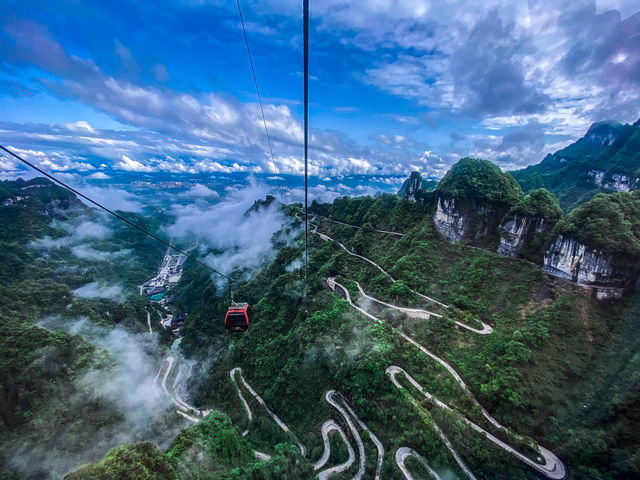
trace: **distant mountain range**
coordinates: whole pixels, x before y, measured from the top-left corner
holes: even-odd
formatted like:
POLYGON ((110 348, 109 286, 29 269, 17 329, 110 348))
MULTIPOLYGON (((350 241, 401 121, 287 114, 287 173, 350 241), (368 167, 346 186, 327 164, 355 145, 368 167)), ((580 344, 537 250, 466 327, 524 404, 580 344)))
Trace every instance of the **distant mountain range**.
POLYGON ((611 121, 594 123, 583 137, 565 148, 546 156, 540 163, 521 170, 510 172, 519 183, 525 193, 543 187, 556 194, 563 209, 567 211, 591 198, 595 193, 602 192, 629 191, 640 188, 640 119, 633 124, 623 124, 611 121))

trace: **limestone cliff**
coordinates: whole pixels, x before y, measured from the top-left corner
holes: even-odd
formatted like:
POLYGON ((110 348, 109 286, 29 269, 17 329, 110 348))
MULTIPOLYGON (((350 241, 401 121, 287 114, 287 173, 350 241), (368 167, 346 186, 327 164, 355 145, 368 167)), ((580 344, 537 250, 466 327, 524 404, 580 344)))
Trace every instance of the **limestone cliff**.
POLYGON ((419 199, 422 188, 422 178, 420 172, 415 171, 410 174, 409 180, 407 179, 400 190, 399 195, 409 201, 415 203, 419 199))
POLYGON ((497 232, 501 219, 508 209, 503 206, 480 202, 475 200, 465 201, 439 196, 433 218, 435 226, 442 236, 452 243, 457 243, 463 239, 476 240, 497 232))
POLYGON ((545 254, 543 269, 548 273, 571 281, 580 285, 592 287, 596 290, 597 297, 601 299, 610 298, 620 298, 625 288, 633 287, 638 273, 638 266, 633 264, 622 265, 621 262, 617 262, 615 256, 605 253, 601 250, 589 247, 568 236, 559 235, 545 254))
POLYGON ((544 218, 516 214, 502 225, 500 236, 500 244, 498 248, 497 253, 515 258, 520 250, 537 234, 542 234, 551 231, 556 221, 551 221, 544 218))

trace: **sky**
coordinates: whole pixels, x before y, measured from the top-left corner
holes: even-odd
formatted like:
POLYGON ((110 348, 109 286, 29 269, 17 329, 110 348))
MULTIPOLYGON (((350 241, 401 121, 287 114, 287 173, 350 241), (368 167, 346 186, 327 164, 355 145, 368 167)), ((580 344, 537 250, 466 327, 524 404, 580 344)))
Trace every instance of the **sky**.
MULTIPOLYGON (((471 156, 490 159, 506 170, 521 168, 581 137, 594 121, 634 122, 640 115, 640 7, 636 1, 494 1, 457 0, 446 2, 405 0, 311 0, 310 61, 310 175, 330 181, 354 174, 403 179, 414 169, 437 179, 460 157, 471 156)), ((54 2, 2 0, 0 15, 0 141, 50 172, 105 181, 119 172, 215 175, 232 172, 302 175, 302 39, 301 2, 285 0, 241 1, 276 162, 271 162, 235 0, 161 0, 145 2, 58 0, 54 2)), ((14 161, 0 156, 0 175, 4 178, 20 172, 14 161)))

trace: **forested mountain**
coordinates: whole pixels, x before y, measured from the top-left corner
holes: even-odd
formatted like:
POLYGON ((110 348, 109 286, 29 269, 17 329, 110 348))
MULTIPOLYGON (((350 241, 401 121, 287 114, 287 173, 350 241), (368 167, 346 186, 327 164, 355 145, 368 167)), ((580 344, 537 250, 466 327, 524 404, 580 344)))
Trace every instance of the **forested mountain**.
POLYGON ((567 147, 545 157, 541 163, 519 170, 511 172, 526 193, 534 189, 544 187, 557 195, 564 210, 567 211, 592 197, 595 193, 602 192, 628 191, 640 188, 640 119, 633 124, 621 124, 617 122, 599 122, 592 125, 583 137, 567 147))
MULTIPOLYGON (((638 349, 640 345, 640 297, 631 292, 614 302, 602 303, 571 284, 549 276, 533 264, 444 239, 436 227, 437 189, 431 203, 409 202, 394 195, 337 199, 331 204, 314 203, 309 267, 305 277, 299 205, 284 207, 271 199, 256 203, 250 215, 263 215, 277 208, 286 220, 272 240, 274 255, 234 291, 234 299, 251 302, 255 313, 246 335, 228 335, 222 321, 229 301, 227 285, 216 282, 205 268, 188 260, 175 294, 189 312, 181 331, 180 351, 197 373, 189 403, 205 416, 175 436, 175 407, 159 408, 159 415, 148 417, 140 406, 158 408, 157 404, 126 405, 140 418, 135 435, 120 437, 106 427, 131 428, 120 409, 100 396, 88 397, 85 371, 109 370, 111 353, 94 340, 97 332, 79 327, 65 334, 56 319, 75 322, 83 315, 87 323, 123 333, 119 341, 139 335, 160 340, 143 345, 149 350, 136 366, 150 363, 153 378, 171 334, 154 325, 155 335, 146 334, 145 310, 156 308, 137 294, 137 285, 153 274, 163 249, 113 224, 109 236, 83 238, 104 253, 131 250, 134 266, 122 260, 86 261, 74 254, 67 224, 80 225, 97 217, 72 199, 60 209, 60 190, 48 185, 33 206, 32 226, 17 224, 23 236, 15 245, 17 273, 2 283, 4 337, 0 352, 5 417, 4 464, 7 478, 47 478, 33 457, 24 457, 25 448, 71 460, 56 467, 62 474, 89 462, 69 475, 68 479, 147 478, 172 479, 303 479, 339 466, 344 472, 335 478, 351 478, 362 471, 365 478, 404 479, 401 466, 416 475, 427 474, 421 460, 443 476, 466 478, 465 467, 478 479, 513 479, 562 478, 579 479, 632 478, 640 474, 638 349), (100 275, 107 281, 123 277, 123 288, 134 291, 123 300, 78 298, 74 291, 100 275), (53 420, 42 440, 33 436, 45 416, 53 420), (70 455, 69 444, 92 452, 84 457, 70 455), (59 247, 37 254, 43 243, 58 240, 59 247), (521 454, 522 459, 494 442, 493 437, 521 454), (32 470, 26 469, 20 458, 31 458, 32 470), (491 435, 479 433, 469 422, 491 435), (18 441, 21 448, 6 448, 18 441)), ((558 216, 547 193, 525 196, 505 177, 503 192, 490 192, 494 201, 509 199, 509 214, 558 216)), ((462 201, 476 169, 495 176, 492 165, 467 160, 446 181, 440 193, 462 201)), ((19 201, 15 183, 4 183, 11 203, 0 208, 3 215, 14 215, 19 201)), ((566 218, 574 226, 598 212, 591 207, 566 218)), ((620 197, 620 208, 629 209, 627 197, 620 197)))

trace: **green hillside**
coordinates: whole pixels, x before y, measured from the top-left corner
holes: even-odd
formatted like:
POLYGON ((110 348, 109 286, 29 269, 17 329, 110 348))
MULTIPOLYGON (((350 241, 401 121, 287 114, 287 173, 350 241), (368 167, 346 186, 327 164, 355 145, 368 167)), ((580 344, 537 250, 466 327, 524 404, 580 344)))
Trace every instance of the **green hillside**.
MULTIPOLYGON (((322 427, 330 418, 343 428, 353 445, 355 436, 340 411, 328 401, 338 402, 361 436, 364 456, 355 447, 354 460, 341 476, 351 479, 361 467, 370 479, 378 467, 384 479, 404 479, 395 458, 400 448, 413 448, 436 471, 461 478, 465 475, 440 434, 444 434, 477 479, 538 479, 541 475, 468 425, 470 420, 537 463, 537 443, 547 448, 566 465, 570 479, 627 479, 640 474, 638 362, 640 302, 637 292, 611 304, 601 304, 567 284, 556 282, 531 264, 467 246, 446 243, 431 220, 433 205, 410 203, 390 194, 377 197, 341 198, 330 204, 313 204, 314 221, 308 272, 296 267, 303 253, 301 243, 278 240, 300 234, 299 204, 287 207, 283 232, 275 236, 276 255, 247 282, 239 284, 233 298, 253 304, 255 314, 245 335, 228 335, 222 323, 229 300, 226 285, 216 285, 204 267, 188 261, 176 293, 190 313, 182 328, 181 353, 192 361, 197 380, 192 385, 194 407, 216 406, 206 417, 159 446, 146 442, 144 434, 109 452, 109 442, 96 438, 102 454, 66 477, 73 480, 122 478, 239 479, 311 478, 319 472, 312 467, 324 454, 322 427), (400 388, 391 381, 390 368, 403 369, 418 385, 454 410, 447 411, 414 387, 406 376, 396 376, 400 388), (344 286, 367 316, 327 286, 331 277, 344 286), (431 312, 429 320, 411 317, 387 305, 407 306, 431 312), (484 415, 480 407, 515 433, 497 428, 484 415), (359 292, 358 283, 366 294, 387 303, 376 308, 359 292), (374 437, 385 450, 380 460, 374 437), (285 432, 274 420, 272 414, 288 427, 285 432)), ((5 407, 21 415, 11 425, 11 441, 36 431, 43 414, 67 420, 53 422, 50 433, 72 419, 77 427, 64 430, 61 439, 87 430, 88 425, 117 423, 116 413, 99 404, 73 413, 69 409, 70 401, 41 381, 25 383, 30 371, 36 379, 48 379, 27 358, 49 344, 67 359, 53 374, 59 383, 109 359, 78 338, 44 331, 34 324, 45 314, 74 318, 82 311, 91 321, 111 329, 118 320, 133 334, 144 326, 145 301, 134 293, 119 307, 105 300, 75 301, 69 311, 63 296, 79 283, 71 274, 51 268, 51 262, 72 262, 62 251, 45 259, 28 258, 15 282, 24 288, 45 289, 41 282, 29 288, 28 278, 46 278, 57 286, 43 304, 29 305, 15 288, 4 291, 10 332, 21 321, 25 340, 10 335, 0 350, 4 378, 15 378, 13 391, 28 388, 34 398, 52 395, 60 409, 52 413, 32 401, 29 415, 18 411, 12 393, 3 400, 5 407), (9 362, 17 348, 24 349, 25 365, 9 362)), ((330 450, 325 468, 348 462, 351 453, 335 431, 329 437, 330 450)), ((155 264, 142 262, 134 271, 119 267, 131 289, 154 272, 155 264)), ((554 209, 545 195, 534 194, 521 200, 522 209, 554 209)), ((512 200, 515 185, 504 175, 506 192, 485 192, 493 198, 512 200)), ((476 187, 458 178, 447 187, 454 191, 476 187)), ((407 458, 406 467, 416 475, 423 470, 416 458, 407 458)), ((46 443, 52 454, 65 457, 64 446, 46 443)), ((133 249, 132 239, 120 240, 116 234, 112 241, 133 249)), ((94 444, 91 438, 77 437, 86 447, 94 444)), ((14 471, 12 478, 37 478, 14 471)), ((47 217, 40 225, 60 226, 47 217)), ((162 420, 178 417, 171 409, 162 420)), ((100 271, 89 268, 85 280, 100 271)), ((118 267, 107 262, 104 273, 118 267)))
POLYGON ((640 124, 640 120, 632 125, 613 122, 600 122, 592 125, 585 136, 567 147, 545 157, 541 163, 511 173, 526 192, 543 187, 557 195, 563 209, 567 211, 588 200, 597 192, 611 192, 623 188, 627 190, 640 188, 640 124), (621 180, 626 176, 626 182, 621 180))

